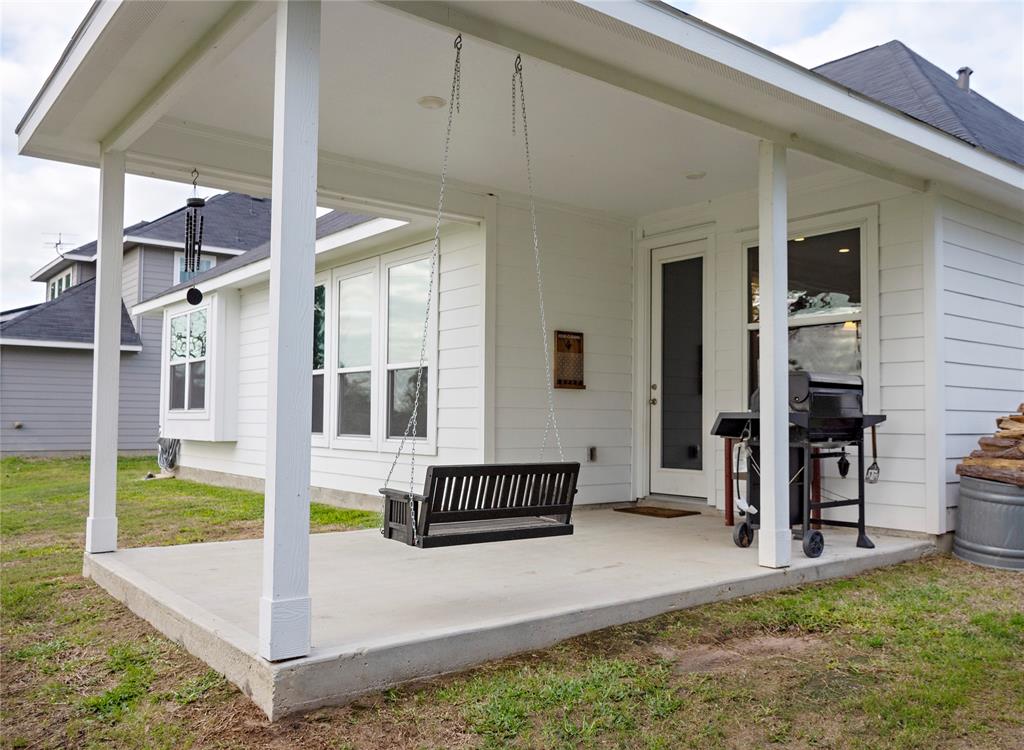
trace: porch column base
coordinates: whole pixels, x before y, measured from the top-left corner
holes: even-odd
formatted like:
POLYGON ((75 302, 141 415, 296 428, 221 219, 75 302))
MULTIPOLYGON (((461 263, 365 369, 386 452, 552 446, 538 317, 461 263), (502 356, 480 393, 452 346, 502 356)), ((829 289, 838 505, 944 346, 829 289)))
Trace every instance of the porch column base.
POLYGON ((308 595, 300 597, 273 599, 261 596, 259 607, 259 655, 269 661, 279 661, 308 655, 311 647, 311 599, 308 595))
POLYGON ((100 553, 116 551, 117 545, 118 520, 116 516, 108 516, 100 517, 88 516, 87 521, 85 550, 89 553, 100 553))
POLYGON ((776 569, 789 567, 791 562, 791 552, 792 532, 788 527, 772 531, 762 528, 758 533, 758 562, 759 566, 776 569))

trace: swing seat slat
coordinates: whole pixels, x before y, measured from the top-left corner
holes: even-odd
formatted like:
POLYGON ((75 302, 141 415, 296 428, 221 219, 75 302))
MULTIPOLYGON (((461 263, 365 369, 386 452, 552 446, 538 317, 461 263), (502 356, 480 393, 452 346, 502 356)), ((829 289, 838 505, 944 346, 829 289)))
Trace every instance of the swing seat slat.
POLYGON ((423 548, 568 535, 573 533, 571 514, 576 493, 580 464, 573 462, 553 463, 466 465, 434 466, 428 467, 423 494, 413 494, 418 529, 414 532, 409 521, 409 492, 385 487, 380 490, 384 498, 384 536, 423 548))

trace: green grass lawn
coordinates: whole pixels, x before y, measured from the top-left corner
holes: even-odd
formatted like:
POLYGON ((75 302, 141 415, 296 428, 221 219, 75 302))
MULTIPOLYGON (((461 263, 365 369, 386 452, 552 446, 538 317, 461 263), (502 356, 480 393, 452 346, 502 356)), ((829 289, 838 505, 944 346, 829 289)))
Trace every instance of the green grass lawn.
MULTIPOLYGON (((1024 748, 1024 576, 972 566, 947 557, 935 557, 849 579, 679 612, 574 639, 551 649, 508 659, 475 670, 270 724, 240 692, 80 576, 88 477, 87 460, 3 460, 0 490, 0 638, 2 747, 245 748, 808 748, 1024 748)), ((176 480, 142 481, 153 460, 122 459, 119 472, 119 517, 121 546, 170 544, 258 536, 261 532, 262 496, 176 480)), ((313 504, 312 523, 316 532, 376 526, 378 515, 313 504)))

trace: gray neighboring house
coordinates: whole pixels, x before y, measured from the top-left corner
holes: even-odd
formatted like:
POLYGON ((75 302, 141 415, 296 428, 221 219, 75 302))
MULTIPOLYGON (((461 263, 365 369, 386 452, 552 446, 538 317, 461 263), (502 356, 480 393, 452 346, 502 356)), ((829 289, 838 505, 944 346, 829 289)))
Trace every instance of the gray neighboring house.
MULTIPOLYGON (((0 313, 0 452, 4 455, 49 455, 89 453, 90 447, 96 243, 91 242, 59 256, 30 277, 46 286, 46 302, 0 313)), ((129 317, 127 308, 187 280, 183 262, 184 208, 152 221, 137 223, 125 228, 122 280, 122 323, 120 393, 119 450, 127 452, 154 452, 159 430, 159 405, 162 314, 129 317)), ((270 201, 237 193, 223 193, 206 201, 202 268, 211 270, 267 243, 270 233, 270 201)))

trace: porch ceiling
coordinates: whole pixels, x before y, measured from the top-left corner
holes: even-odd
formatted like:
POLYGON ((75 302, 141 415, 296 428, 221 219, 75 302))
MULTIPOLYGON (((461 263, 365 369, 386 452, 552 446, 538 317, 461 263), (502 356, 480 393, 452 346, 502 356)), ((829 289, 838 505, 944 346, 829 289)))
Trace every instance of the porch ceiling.
MULTIPOLYGON (((463 101, 452 153, 451 174, 456 179, 491 190, 525 191, 520 141, 511 135, 511 73, 514 48, 524 52, 538 194, 543 197, 625 216, 636 216, 756 187, 756 138, 765 136, 793 147, 789 177, 797 179, 841 164, 922 189, 928 179, 941 180, 1009 204, 1018 200, 1024 172, 846 90, 688 17, 675 17, 659 3, 327 3, 323 6, 320 131, 322 152, 376 169, 382 164, 423 176, 437 172, 445 112, 420 109, 415 100, 424 95, 449 96, 454 28, 465 31, 463 101), (686 173, 707 172, 704 180, 686 181, 686 173)), ((269 176, 273 93, 274 35, 272 3, 109 3, 100 3, 20 127, 22 153, 95 164, 100 142, 127 149, 130 171, 182 178, 195 165, 228 186, 258 192, 269 176)))

